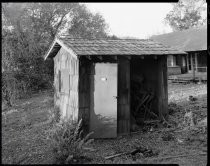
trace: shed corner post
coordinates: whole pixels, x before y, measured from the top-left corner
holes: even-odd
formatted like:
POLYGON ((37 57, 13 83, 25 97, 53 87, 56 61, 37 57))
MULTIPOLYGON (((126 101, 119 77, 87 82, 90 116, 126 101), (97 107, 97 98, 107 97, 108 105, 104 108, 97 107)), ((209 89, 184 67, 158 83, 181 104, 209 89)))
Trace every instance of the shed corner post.
POLYGON ((80 58, 79 59, 79 72, 78 89, 78 120, 82 119, 82 123, 84 132, 86 134, 88 134, 89 130, 90 110, 90 101, 91 101, 90 97, 91 86, 90 88, 91 81, 90 68, 90 64, 85 61, 84 59, 80 58))
POLYGON ((119 135, 124 134, 130 134, 130 94, 130 59, 123 57, 119 57, 118 60, 118 92, 117 117, 117 131, 119 135))
POLYGON ((163 117, 167 119, 168 117, 168 84, 167 67, 167 57, 168 56, 164 55, 158 58, 158 91, 157 95, 158 101, 158 108, 159 118, 162 119, 163 117))

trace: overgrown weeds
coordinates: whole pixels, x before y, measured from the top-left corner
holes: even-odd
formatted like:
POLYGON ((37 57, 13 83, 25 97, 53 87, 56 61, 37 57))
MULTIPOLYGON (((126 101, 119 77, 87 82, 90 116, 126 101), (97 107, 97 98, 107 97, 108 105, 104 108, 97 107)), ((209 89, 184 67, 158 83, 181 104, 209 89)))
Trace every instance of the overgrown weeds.
POLYGON ((183 107, 182 106, 177 104, 173 102, 170 102, 168 105, 168 110, 170 115, 175 114, 173 113, 179 112, 183 110, 183 107))
POLYGON ((51 82, 51 80, 46 76, 38 76, 34 74, 26 74, 19 72, 12 72, 4 71, 2 74, 2 100, 6 106, 12 107, 15 103, 17 99, 26 98, 31 97, 33 92, 38 92, 38 90, 48 90, 52 88, 50 84, 51 82), (42 77, 47 78, 43 81, 42 77))
POLYGON ((61 115, 61 113, 59 107, 55 106, 55 107, 49 110, 50 117, 49 118, 50 120, 53 124, 58 123, 59 123, 61 115))
POLYGON ((50 133, 50 137, 49 137, 53 148, 53 152, 57 163, 62 164, 78 163, 89 160, 85 155, 84 153, 84 149, 83 148, 93 142, 93 139, 89 139, 89 137, 93 134, 92 132, 84 136, 82 128, 82 119, 81 119, 78 124, 69 122, 70 121, 62 121, 56 124, 55 125, 53 129, 50 133))

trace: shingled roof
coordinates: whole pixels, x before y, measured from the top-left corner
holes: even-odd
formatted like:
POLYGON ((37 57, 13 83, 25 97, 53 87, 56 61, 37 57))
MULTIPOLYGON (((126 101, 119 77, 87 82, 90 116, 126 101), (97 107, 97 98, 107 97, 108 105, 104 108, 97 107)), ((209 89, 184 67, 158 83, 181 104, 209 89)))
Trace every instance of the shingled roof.
POLYGON ((151 39, 152 39, 165 45, 167 45, 183 51, 192 51, 207 50, 207 28, 208 27, 204 26, 199 28, 194 28, 186 30, 169 33, 161 35, 152 36, 151 39))
POLYGON ((78 56, 85 55, 138 55, 155 55, 174 54, 185 54, 185 52, 181 51, 178 50, 171 47, 165 46, 152 40, 148 39, 116 39, 112 40, 108 39, 91 39, 77 38, 73 38, 69 36, 65 36, 63 37, 56 37, 50 48, 45 56, 45 60, 48 57, 53 57, 56 55, 60 48, 62 46, 69 50, 76 55, 80 55, 78 56))

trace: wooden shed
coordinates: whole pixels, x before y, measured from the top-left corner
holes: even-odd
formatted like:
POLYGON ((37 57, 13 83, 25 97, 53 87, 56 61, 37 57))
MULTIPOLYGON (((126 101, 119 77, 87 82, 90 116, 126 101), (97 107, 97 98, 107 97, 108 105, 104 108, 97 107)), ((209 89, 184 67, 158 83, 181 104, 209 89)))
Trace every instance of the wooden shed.
POLYGON ((54 84, 55 88, 54 103, 60 110, 63 118, 73 121, 78 121, 81 117, 83 120, 83 126, 86 132, 94 131, 93 137, 98 138, 112 138, 118 135, 130 133, 132 121, 138 121, 132 113, 133 106, 136 105, 136 101, 132 97, 133 91, 135 94, 135 84, 132 82, 139 81, 141 85, 140 89, 153 93, 153 98, 150 110, 157 115, 167 117, 168 111, 167 107, 168 103, 167 76, 167 55, 180 54, 186 54, 171 48, 167 47, 151 40, 143 39, 119 39, 115 40, 99 39, 91 39, 73 38, 69 36, 56 37, 45 56, 45 58, 54 58, 54 84))

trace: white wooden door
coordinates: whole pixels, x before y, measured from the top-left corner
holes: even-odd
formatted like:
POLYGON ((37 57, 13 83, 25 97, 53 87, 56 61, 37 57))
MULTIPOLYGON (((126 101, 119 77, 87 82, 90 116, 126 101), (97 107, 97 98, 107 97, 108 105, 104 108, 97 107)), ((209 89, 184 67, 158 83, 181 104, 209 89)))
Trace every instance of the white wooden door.
POLYGON ((94 98, 93 107, 90 112, 90 131, 94 131, 94 133, 92 137, 97 138, 113 138, 117 136, 117 64, 103 63, 96 63, 95 65, 94 86, 93 84, 94 88, 93 90, 94 98))

